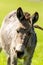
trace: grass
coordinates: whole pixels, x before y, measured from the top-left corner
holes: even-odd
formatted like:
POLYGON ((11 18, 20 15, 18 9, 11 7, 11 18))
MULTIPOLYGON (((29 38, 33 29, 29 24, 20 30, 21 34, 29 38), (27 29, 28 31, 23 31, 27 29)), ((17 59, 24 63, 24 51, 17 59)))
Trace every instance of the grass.
MULTIPOLYGON (((35 23, 43 27, 43 2, 30 2, 27 0, 0 0, 0 27, 1 27, 3 19, 9 12, 18 8, 18 7, 22 7, 23 10, 28 12, 32 14, 31 15, 36 11, 40 12, 39 13, 39 19, 37 23, 35 23)), ((36 29, 35 30, 37 35, 37 39, 38 39, 36 48, 34 54, 32 61, 32 64, 30 65, 43 65, 43 31, 36 29)), ((5 53, 2 51, 0 54, 0 65, 6 65, 6 58, 7 58, 5 53)), ((23 58, 22 60, 18 60, 18 65, 22 65, 21 62, 23 63, 23 58)))

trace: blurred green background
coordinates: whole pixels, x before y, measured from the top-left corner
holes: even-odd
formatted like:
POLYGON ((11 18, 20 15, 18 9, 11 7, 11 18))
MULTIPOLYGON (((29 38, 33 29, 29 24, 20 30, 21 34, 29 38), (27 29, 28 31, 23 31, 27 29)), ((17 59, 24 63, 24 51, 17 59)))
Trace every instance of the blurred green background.
MULTIPOLYGON (((0 0, 0 27, 1 27, 3 19, 9 12, 18 8, 18 7, 22 7, 23 11, 25 11, 31 13, 31 16, 36 10, 39 14, 39 19, 37 23, 35 24, 41 25, 39 26, 43 27, 43 2, 39 1, 41 2, 29 2, 29 0, 0 0)), ((32 64, 30 65, 43 65, 43 31, 36 29, 35 29, 37 36, 38 42, 37 40, 37 45, 35 50, 34 55, 32 59, 32 64)), ((6 60, 7 56, 6 58, 7 55, 2 51, 0 54, 0 65, 6 65, 6 60)), ((22 60, 18 60, 18 65, 22 65, 23 61, 23 58, 22 60)))

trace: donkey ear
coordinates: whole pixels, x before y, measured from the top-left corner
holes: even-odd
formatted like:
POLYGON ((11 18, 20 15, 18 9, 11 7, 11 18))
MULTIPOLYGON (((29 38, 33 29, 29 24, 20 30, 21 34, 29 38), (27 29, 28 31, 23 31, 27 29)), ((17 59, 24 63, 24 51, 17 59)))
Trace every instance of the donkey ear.
POLYGON ((17 16, 19 20, 22 20, 24 17, 24 15, 21 7, 20 6, 17 10, 17 16))
POLYGON ((38 20, 39 16, 38 12, 35 12, 32 17, 32 24, 36 23, 38 20))

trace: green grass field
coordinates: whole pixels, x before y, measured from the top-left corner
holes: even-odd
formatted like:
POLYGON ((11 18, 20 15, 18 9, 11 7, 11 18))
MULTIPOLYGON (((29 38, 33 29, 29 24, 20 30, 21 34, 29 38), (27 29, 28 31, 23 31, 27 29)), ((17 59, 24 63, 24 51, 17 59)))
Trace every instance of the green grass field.
MULTIPOLYGON (((39 13, 39 19, 37 23, 35 23, 43 27, 43 2, 39 1, 41 2, 29 2, 29 0, 0 0, 0 27, 1 27, 3 19, 9 12, 18 8, 18 7, 22 7, 23 10, 28 12, 32 14, 31 15, 36 11, 40 12, 39 13)), ((43 31, 36 29, 35 29, 37 36, 37 41, 38 39, 37 44, 34 54, 32 61, 32 64, 30 65, 43 65, 43 31)), ((2 51, 0 54, 0 65, 6 65, 6 58, 7 58, 5 53, 2 51)), ((22 65, 21 62, 23 63, 23 58, 22 60, 18 60, 18 65, 22 65)))

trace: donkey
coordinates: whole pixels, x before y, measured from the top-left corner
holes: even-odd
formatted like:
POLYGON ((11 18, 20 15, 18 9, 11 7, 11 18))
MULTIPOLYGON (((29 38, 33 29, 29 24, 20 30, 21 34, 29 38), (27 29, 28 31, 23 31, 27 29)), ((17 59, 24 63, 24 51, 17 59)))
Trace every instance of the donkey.
POLYGON ((29 15, 31 14, 27 12, 23 12, 22 8, 20 7, 16 10, 11 12, 4 18, 3 23, 0 30, 0 53, 2 49, 3 50, 7 53, 8 58, 7 59, 7 65, 17 65, 17 59, 20 58, 20 59, 23 58, 24 60, 24 65, 31 65, 31 62, 33 55, 37 42, 37 38, 36 34, 34 30, 35 27, 43 30, 43 28, 39 27, 40 26, 35 26, 34 23, 36 23, 39 17, 38 11, 37 13, 36 11, 33 15, 29 15))

